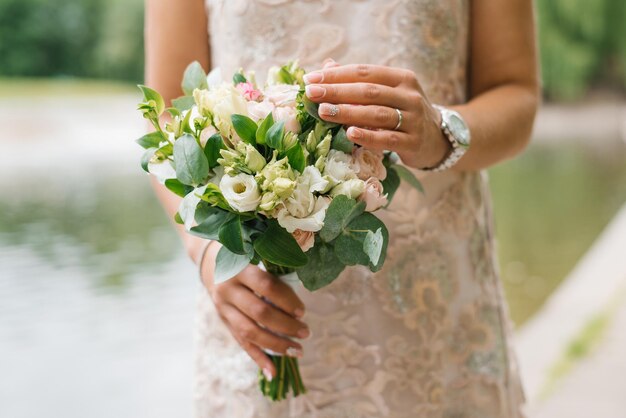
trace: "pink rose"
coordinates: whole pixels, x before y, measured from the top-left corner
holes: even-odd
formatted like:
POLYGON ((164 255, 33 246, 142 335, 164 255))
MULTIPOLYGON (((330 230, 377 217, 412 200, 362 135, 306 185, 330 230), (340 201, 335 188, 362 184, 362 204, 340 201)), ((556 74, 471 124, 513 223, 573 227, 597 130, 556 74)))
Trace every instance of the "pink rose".
POLYGON ((365 189, 362 194, 358 198, 358 200, 366 202, 366 212, 372 212, 388 204, 387 194, 383 194, 383 187, 380 181, 373 177, 371 177, 365 181, 365 189))
POLYGON ((352 154, 353 160, 353 164, 357 167, 359 167, 358 176, 361 180, 366 180, 373 177, 379 180, 384 180, 388 174, 385 167, 383 164, 383 153, 370 150, 363 147, 358 147, 352 154))
POLYGON ((301 133, 301 128, 300 124, 297 119, 297 112, 295 108, 289 107, 276 107, 273 111, 273 117, 276 122, 283 121, 285 124, 285 130, 295 133, 301 133))
POLYGON ((248 82, 243 82, 236 85, 237 90, 243 95, 246 100, 251 101, 256 101, 262 96, 262 92, 256 89, 252 83, 248 82))
POLYGON ((296 228, 292 234, 298 244, 302 250, 302 251, 306 252, 307 251, 314 246, 315 237, 314 232, 308 231, 304 231, 296 228))
POLYGON ((272 112, 275 106, 270 102, 266 100, 260 102, 255 102, 253 101, 247 102, 247 107, 248 113, 251 118, 256 121, 262 120, 266 118, 268 114, 272 112))

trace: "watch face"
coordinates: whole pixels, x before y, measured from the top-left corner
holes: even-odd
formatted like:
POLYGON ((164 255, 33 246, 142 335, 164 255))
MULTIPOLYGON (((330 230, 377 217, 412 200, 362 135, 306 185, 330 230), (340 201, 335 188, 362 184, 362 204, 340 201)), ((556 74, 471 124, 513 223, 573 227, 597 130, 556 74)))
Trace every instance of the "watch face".
POLYGON ((469 146, 470 142, 470 132, 467 126, 463 120, 456 113, 450 113, 449 119, 447 123, 450 131, 460 145, 465 147, 469 146))

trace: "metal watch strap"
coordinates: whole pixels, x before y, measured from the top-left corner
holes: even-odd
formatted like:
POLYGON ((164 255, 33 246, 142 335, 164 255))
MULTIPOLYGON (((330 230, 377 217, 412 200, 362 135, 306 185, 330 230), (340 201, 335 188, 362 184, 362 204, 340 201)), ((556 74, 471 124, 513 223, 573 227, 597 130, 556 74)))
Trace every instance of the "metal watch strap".
POLYGON ((440 172, 448 169, 455 165, 466 152, 468 150, 459 144, 447 125, 444 113, 450 111, 444 107, 437 105, 433 105, 440 113, 442 117, 440 128, 451 145, 452 149, 443 161, 435 167, 427 168, 423 169, 423 171, 440 172))

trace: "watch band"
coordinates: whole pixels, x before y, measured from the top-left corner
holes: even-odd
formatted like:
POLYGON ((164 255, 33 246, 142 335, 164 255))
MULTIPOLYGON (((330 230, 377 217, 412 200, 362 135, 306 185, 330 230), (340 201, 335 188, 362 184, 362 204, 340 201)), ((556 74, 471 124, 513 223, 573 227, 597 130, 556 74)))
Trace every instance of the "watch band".
POLYGON ((467 146, 462 146, 449 128, 447 121, 447 113, 451 111, 439 105, 433 105, 433 107, 439 111, 441 115, 441 123, 440 128, 446 138, 450 143, 452 147, 451 151, 441 163, 434 167, 423 169, 423 171, 441 172, 453 167, 467 151, 467 146))

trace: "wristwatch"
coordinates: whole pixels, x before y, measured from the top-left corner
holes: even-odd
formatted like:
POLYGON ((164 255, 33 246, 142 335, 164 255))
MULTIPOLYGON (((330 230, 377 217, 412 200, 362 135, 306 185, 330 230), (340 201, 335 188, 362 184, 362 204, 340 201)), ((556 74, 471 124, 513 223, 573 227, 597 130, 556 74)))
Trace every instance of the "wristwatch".
POLYGON ((470 131, 468 126, 460 114, 453 110, 437 105, 432 106, 439 111, 441 116, 441 123, 440 127, 445 136, 451 144, 452 149, 448 156, 438 165, 434 167, 423 169, 426 171, 432 171, 437 172, 446 170, 454 166, 467 151, 470 145, 471 137, 470 131))

